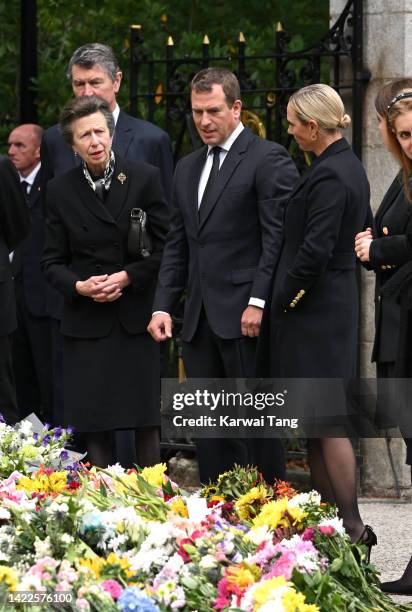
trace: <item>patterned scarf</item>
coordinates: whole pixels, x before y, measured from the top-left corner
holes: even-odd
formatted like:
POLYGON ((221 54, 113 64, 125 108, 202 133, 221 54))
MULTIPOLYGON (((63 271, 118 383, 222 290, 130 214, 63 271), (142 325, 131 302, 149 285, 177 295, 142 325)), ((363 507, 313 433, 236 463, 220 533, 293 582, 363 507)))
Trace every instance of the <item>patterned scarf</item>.
POLYGON ((82 160, 82 167, 84 175, 90 187, 100 196, 103 189, 107 192, 109 190, 112 180, 114 171, 115 161, 115 155, 112 149, 110 153, 110 158, 108 162, 104 171, 103 177, 95 179, 92 178, 85 162, 82 160))

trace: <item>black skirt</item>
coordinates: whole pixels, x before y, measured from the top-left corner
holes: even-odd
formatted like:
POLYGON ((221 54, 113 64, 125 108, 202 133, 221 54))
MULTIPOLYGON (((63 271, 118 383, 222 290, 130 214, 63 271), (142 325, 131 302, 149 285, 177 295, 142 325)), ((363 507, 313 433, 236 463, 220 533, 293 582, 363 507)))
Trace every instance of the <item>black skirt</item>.
POLYGON ((108 337, 88 339, 64 336, 63 382, 64 386, 64 425, 72 425, 77 432, 92 432, 160 426, 160 365, 159 346, 147 333, 132 335, 125 331, 117 320, 108 337))

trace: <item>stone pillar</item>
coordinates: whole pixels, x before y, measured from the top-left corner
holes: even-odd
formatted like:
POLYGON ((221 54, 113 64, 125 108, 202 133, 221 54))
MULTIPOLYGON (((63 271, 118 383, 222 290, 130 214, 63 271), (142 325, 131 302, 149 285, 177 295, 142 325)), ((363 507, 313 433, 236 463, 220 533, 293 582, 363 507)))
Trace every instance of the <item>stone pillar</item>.
MULTIPOLYGON (((367 88, 364 108, 363 131, 363 161, 371 186, 371 204, 375 212, 398 169, 397 165, 383 146, 377 126, 374 98, 380 87, 390 79, 412 75, 412 3, 407 0, 363 0, 364 20, 364 35, 363 42, 365 67, 371 71, 371 80, 367 88)), ((383 439, 365 439, 361 441, 361 453, 363 457, 363 465, 361 469, 361 491, 367 495, 395 496, 399 493, 404 497, 411 493, 410 469, 405 466, 405 446, 401 438, 393 438, 389 444, 383 439)), ((361 372, 362 377, 375 377, 375 369, 370 360, 374 334, 374 273, 362 271, 360 340, 361 372)), ((345 5, 347 0, 330 0, 331 25, 335 22, 345 5)))

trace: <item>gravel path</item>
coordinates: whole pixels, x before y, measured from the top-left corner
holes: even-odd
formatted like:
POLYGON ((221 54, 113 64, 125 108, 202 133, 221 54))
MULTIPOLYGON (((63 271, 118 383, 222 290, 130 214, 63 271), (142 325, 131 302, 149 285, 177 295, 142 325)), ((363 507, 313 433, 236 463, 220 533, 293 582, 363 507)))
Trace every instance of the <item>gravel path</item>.
MULTIPOLYGON (((381 581, 390 581, 400 577, 412 554, 412 503, 400 502, 393 500, 379 500, 361 499, 360 504, 360 509, 363 521, 372 526, 377 535, 378 545, 372 549, 371 561, 377 566, 381 573, 381 581)), ((410 603, 412 608, 412 596, 393 596, 394 601, 401 603, 410 603)))

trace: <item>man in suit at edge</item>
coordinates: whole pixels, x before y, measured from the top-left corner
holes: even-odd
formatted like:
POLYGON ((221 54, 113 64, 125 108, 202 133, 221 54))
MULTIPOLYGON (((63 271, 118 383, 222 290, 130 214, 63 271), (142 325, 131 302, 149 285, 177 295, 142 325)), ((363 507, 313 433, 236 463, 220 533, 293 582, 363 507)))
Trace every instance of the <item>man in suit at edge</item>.
POLYGON ((30 212, 32 224, 31 232, 24 242, 13 252, 12 267, 15 284, 17 315, 18 326, 13 335, 12 353, 19 414, 22 419, 33 411, 50 423, 53 412, 53 394, 51 324, 46 307, 46 283, 40 267, 44 238, 44 226, 40 192, 40 147, 43 131, 38 124, 23 124, 11 131, 8 140, 8 152, 9 158, 17 170, 30 212))
MULTIPOLYGON (((115 130, 113 140, 113 150, 123 158, 133 161, 143 161, 159 167, 166 200, 170 201, 173 167, 173 159, 170 138, 163 130, 149 122, 132 117, 120 109, 116 100, 116 95, 120 89, 122 74, 113 50, 107 45, 99 43, 90 43, 79 47, 73 54, 68 65, 67 76, 70 82, 75 96, 95 95, 108 103, 115 121, 115 130)), ((76 166, 80 161, 65 141, 56 125, 45 131, 41 147, 42 175, 42 190, 44 202, 48 180, 64 173, 76 166)), ((59 325, 63 304, 61 296, 54 290, 50 288, 48 292, 48 310, 54 321, 53 329, 55 352, 55 408, 58 418, 63 412, 62 401, 62 342, 59 331, 59 325)), ((117 460, 126 465, 131 465, 134 461, 134 444, 130 439, 130 434, 116 434, 117 460)))
POLYGON ((2 158, 0 162, 0 412, 10 424, 18 420, 17 406, 11 355, 11 336, 17 325, 12 268, 9 255, 23 240, 30 230, 30 216, 15 168, 9 160, 2 158))
MULTIPOLYGON (((283 206, 298 177, 297 170, 285 149, 276 143, 264 140, 252 134, 241 122, 241 106, 239 82, 233 73, 224 68, 208 68, 196 74, 191 83, 191 99, 193 118, 200 137, 206 146, 182 158, 176 167, 172 199, 173 217, 164 252, 153 309, 154 313, 148 329, 155 340, 162 341, 172 336, 172 321, 170 316, 187 285, 187 293, 182 333, 184 362, 188 376, 193 378, 240 377, 253 376, 255 353, 265 301, 268 295, 281 244, 283 206)), ((200 476, 202 482, 215 479, 219 473, 232 468, 234 463, 257 465, 268 480, 285 475, 281 441, 270 439, 244 440, 243 439, 197 439, 200 476)))

